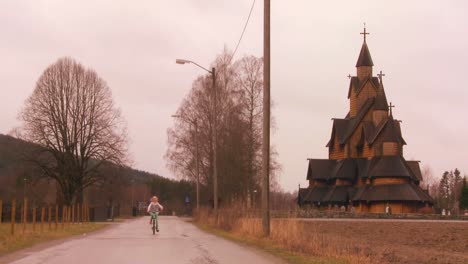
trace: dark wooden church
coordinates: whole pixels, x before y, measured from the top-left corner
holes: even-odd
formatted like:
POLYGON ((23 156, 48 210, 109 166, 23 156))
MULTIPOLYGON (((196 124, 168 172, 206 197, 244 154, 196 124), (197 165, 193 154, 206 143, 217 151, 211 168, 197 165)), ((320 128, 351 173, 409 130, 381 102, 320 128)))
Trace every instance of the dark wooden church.
POLYGON ((419 186, 422 177, 418 161, 407 161, 403 156, 403 146, 407 144, 402 136, 400 123, 392 114, 392 104, 388 104, 382 80, 382 72, 373 77, 373 63, 366 40, 367 33, 364 28, 364 41, 356 65, 357 72, 355 76, 350 76, 348 96, 350 107, 346 117, 333 119, 331 136, 327 145, 329 152, 329 159, 309 159, 307 177, 309 188, 300 188, 298 201, 301 206, 307 205, 317 208, 345 207, 349 210, 360 212, 383 213, 390 208, 392 213, 410 213, 428 210, 432 204, 432 200, 428 193, 419 186))

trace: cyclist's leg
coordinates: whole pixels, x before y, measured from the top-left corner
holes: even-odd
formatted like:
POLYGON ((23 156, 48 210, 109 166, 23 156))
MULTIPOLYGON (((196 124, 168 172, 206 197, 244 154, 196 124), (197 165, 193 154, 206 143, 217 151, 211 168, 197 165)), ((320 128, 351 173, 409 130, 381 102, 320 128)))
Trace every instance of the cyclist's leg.
POLYGON ((158 222, 158 213, 155 213, 156 228, 156 229, 159 233, 158 222))
POLYGON ((154 212, 150 212, 151 217, 150 220, 150 224, 154 223, 152 222, 156 220, 155 219, 156 214, 154 212))

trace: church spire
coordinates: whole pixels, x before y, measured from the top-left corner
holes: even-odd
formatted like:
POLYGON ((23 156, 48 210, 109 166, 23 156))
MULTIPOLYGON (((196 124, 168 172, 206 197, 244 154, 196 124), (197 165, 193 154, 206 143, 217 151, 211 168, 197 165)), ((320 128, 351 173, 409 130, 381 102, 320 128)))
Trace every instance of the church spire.
POLYGON ((367 66, 372 66, 374 65, 368 48, 366 40, 366 35, 367 35, 371 34, 366 31, 365 23, 364 26, 364 32, 359 33, 362 34, 364 36, 364 40, 362 46, 358 60, 356 64, 356 67, 367 66))

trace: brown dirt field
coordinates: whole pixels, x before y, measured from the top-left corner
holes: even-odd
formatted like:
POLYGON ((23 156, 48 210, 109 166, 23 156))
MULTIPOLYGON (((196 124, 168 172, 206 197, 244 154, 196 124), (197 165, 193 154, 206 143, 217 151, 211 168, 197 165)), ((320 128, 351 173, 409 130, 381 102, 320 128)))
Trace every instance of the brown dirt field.
POLYGON ((374 261, 377 260, 382 263, 468 263, 468 223, 430 222, 365 221, 312 221, 306 221, 306 230, 340 241, 346 245, 352 245, 371 257, 374 261))

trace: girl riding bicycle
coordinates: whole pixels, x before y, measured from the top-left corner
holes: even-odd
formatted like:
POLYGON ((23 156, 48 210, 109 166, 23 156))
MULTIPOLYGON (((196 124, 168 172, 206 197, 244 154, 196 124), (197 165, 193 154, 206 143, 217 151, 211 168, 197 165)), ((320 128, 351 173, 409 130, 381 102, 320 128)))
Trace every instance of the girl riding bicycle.
POLYGON ((157 196, 153 196, 149 205, 147 209, 147 211, 151 216, 149 223, 150 225, 152 224, 152 220, 154 219, 156 226, 156 231, 159 232, 158 225, 158 216, 159 212, 163 210, 163 206, 158 202, 158 198, 157 196))

